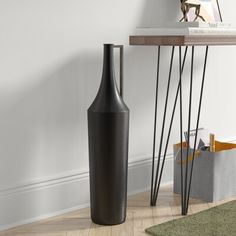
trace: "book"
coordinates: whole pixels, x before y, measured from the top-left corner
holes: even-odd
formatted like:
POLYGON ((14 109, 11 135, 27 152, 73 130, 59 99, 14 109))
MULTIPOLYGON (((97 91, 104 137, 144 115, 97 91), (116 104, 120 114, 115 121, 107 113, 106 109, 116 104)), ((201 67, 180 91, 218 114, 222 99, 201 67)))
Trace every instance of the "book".
POLYGON ((195 27, 175 28, 153 28, 147 27, 145 28, 137 28, 135 33, 137 34, 135 35, 236 35, 236 27, 227 27, 225 28, 221 27, 217 28, 211 27, 208 28, 204 27, 198 27, 200 28, 195 27))
MULTIPOLYGON (((209 131, 208 130, 203 128, 199 128, 198 131, 196 143, 196 149, 198 150, 203 148, 204 147, 209 147, 210 145, 209 135, 209 131)), ((189 147, 193 149, 194 148, 194 144, 196 135, 196 129, 192 130, 190 130, 189 141, 189 147)), ((186 131, 185 130, 184 135, 186 142, 188 142, 188 132, 186 131)))
POLYGON ((232 25, 231 23, 221 22, 207 22, 199 21, 196 21, 192 22, 166 22, 161 25, 157 25, 149 26, 151 28, 184 28, 188 27, 201 28, 227 28, 232 27, 232 25))

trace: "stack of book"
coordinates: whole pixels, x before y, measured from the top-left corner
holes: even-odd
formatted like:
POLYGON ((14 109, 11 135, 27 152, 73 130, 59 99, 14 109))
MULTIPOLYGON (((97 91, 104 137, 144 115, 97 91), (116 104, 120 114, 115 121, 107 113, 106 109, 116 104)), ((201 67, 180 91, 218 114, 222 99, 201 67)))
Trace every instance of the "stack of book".
POLYGON ((163 26, 159 27, 147 27, 137 28, 136 31, 136 35, 204 35, 236 35, 236 27, 233 27, 232 25, 228 23, 218 22, 214 23, 200 22, 177 22, 175 23, 167 23, 163 26))

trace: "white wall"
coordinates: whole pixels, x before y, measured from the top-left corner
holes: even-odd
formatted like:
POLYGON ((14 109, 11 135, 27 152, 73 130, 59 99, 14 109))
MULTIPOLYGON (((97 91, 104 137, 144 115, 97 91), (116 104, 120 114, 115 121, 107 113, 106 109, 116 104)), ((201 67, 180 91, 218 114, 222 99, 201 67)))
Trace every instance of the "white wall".
MULTIPOLYGON (((172 21, 179 19, 177 0, 134 0, 126 1, 104 0, 100 1, 92 0, 0 0, 0 76, 1 80, 0 87, 0 228, 5 228, 65 211, 88 203, 88 154, 86 110, 93 101, 100 82, 102 61, 102 43, 125 44, 125 100, 131 111, 130 138, 130 174, 129 191, 134 192, 148 187, 150 163, 148 159, 151 155, 152 139, 156 49, 152 47, 128 47, 128 37, 135 32, 136 27, 159 23, 167 20, 172 21), (140 186, 134 180, 134 176, 140 178, 140 186)), ((235 67, 236 49, 232 47, 211 47, 209 53, 209 62, 201 125, 208 128, 221 138, 234 138, 236 133, 234 105, 235 95, 235 67)), ((235 22, 234 9, 236 5, 235 1, 225 0, 222 4, 222 13, 226 22, 235 22)), ((172 161, 169 157, 164 182, 170 181, 172 177, 172 161)), ((164 49, 162 67, 165 76, 169 55, 167 49, 164 49)), ((176 119, 171 143, 178 142, 178 124, 176 119)), ((196 65, 196 74, 200 76, 201 61, 196 65)), ((164 100, 164 89, 160 94, 160 100, 164 100)), ((161 83, 163 88, 166 76, 161 83)), ((201 55, 196 55, 197 59, 201 59, 201 55)), ((172 153, 171 144, 168 153, 172 153)), ((187 91, 187 82, 184 86, 187 91)), ((173 98, 174 88, 171 92, 173 98)), ((177 75, 176 69, 173 74, 177 75)), ((174 75, 173 80, 177 81, 174 75)))

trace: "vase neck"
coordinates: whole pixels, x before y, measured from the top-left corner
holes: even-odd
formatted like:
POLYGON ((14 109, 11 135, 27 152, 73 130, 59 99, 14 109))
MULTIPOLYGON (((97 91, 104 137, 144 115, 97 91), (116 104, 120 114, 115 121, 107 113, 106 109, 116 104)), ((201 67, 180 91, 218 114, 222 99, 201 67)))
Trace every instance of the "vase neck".
POLYGON ((111 112, 124 111, 128 111, 127 107, 124 103, 121 97, 117 87, 116 82, 114 70, 114 65, 113 44, 104 44, 104 50, 103 69, 102 78, 100 86, 96 97, 93 103, 90 107, 89 110, 95 112, 111 112))
POLYGON ((116 87, 115 75, 114 72, 114 65, 113 44, 104 44, 104 52, 103 65, 102 82, 103 83, 107 83, 105 84, 109 85, 113 87, 116 87))

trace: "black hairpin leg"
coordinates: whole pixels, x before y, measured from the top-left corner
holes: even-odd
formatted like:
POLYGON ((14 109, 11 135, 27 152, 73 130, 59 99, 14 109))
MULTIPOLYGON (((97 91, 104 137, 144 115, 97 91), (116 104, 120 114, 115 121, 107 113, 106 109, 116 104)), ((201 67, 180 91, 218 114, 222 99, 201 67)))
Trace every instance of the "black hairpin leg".
MULTIPOLYGON (((155 160, 156 138, 156 131, 157 111, 158 89, 159 78, 160 58, 160 45, 158 48, 157 73, 156 95, 155 106, 154 127, 153 147, 152 166, 151 192, 150 203, 151 206, 155 206, 156 204, 157 199, 159 190, 165 162, 167 151, 170 136, 174 117, 177 101, 181 83, 180 84, 181 79, 181 75, 184 68, 187 51, 188 47, 186 47, 184 55, 182 66, 180 62, 180 78, 177 89, 173 108, 170 123, 166 142, 164 152, 162 163, 161 162, 161 152, 163 140, 165 124, 167 108, 168 104, 169 93, 171 77, 172 69, 174 54, 174 47, 172 47, 171 59, 170 63, 169 74, 167 85, 166 97, 162 124, 160 141, 159 150, 157 158, 157 164, 156 173, 155 170, 155 160), (154 182, 154 175, 155 177, 155 185, 154 182), (160 166, 161 164, 161 168, 160 170, 160 166)), ((181 57, 180 60, 181 62, 181 57)))
POLYGON ((159 80, 160 62, 160 46, 158 46, 158 50, 157 65, 157 71, 156 84, 155 101, 155 106, 154 123, 154 128, 153 145, 153 149, 152 164, 152 168, 151 185, 151 189, 150 204, 152 207, 153 203, 153 183, 154 179, 155 163, 155 158, 156 140, 156 135, 157 117, 157 113, 158 95, 159 80))
MULTIPOLYGON (((182 90, 182 76, 185 64, 188 48, 187 46, 185 49, 184 56, 182 60, 182 46, 179 47, 179 81, 174 102, 172 113, 171 117, 166 141, 164 151, 163 158, 161 162, 161 154, 163 142, 164 133, 165 129, 166 115, 168 105, 169 93, 171 78, 174 54, 174 46, 172 49, 169 72, 164 110, 160 137, 159 150, 157 158, 157 165, 155 161, 156 147, 157 113, 159 81, 160 65, 160 46, 158 46, 157 70, 156 93, 155 105, 154 128, 153 145, 152 168, 151 190, 150 203, 151 206, 155 206, 156 204, 160 186, 162 176, 167 152, 168 145, 173 123, 178 97, 180 102, 180 142, 183 143, 183 106, 182 102, 183 97, 182 90)), ((189 92, 188 126, 187 149, 187 154, 185 158, 185 163, 183 164, 183 148, 182 144, 180 149, 181 169, 181 199, 182 215, 187 215, 188 211, 189 201, 194 165, 197 138, 200 118, 203 93, 205 77, 207 58, 208 54, 208 45, 206 48, 203 71, 199 102, 197 117, 196 129, 196 133, 194 143, 193 155, 193 159, 189 171, 189 161, 188 156, 190 152, 189 145, 189 138, 191 125, 192 107, 193 74, 194 62, 194 46, 192 46, 191 61, 190 85, 189 92), (184 164, 186 165, 184 172, 184 164)))
MULTIPOLYGON (((183 129, 182 114, 182 73, 181 68, 182 56, 181 45, 179 48, 179 90, 180 100, 179 98, 180 104, 180 141, 181 145, 183 141, 182 138, 183 129)), ((182 207, 184 203, 183 202, 183 173, 182 164, 181 166, 181 205, 182 207)), ((183 155, 182 144, 181 146, 180 154, 181 158, 181 163, 182 163, 182 159, 183 155)), ((183 206, 182 208, 182 215, 183 213, 183 206)))
MULTIPOLYGON (((185 159, 185 163, 184 163, 183 162, 183 149, 181 144, 181 154, 180 152, 181 159, 181 195, 182 211, 182 215, 187 215, 188 211, 189 201, 190 192, 191 188, 192 176, 194 168, 194 163, 197 140, 198 131, 201 111, 201 108, 203 93, 205 77, 206 67, 208 52, 208 46, 206 46, 206 49, 204 63, 202 80, 200 94, 198 110, 197 117, 196 129, 196 133, 194 141, 193 155, 192 162, 190 168, 190 174, 188 173, 189 171, 189 159, 190 147, 189 143, 190 133, 191 124, 192 102, 192 97, 193 79, 194 47, 192 45, 191 64, 190 84, 189 97, 189 101, 188 122, 187 147, 187 151, 185 159), (183 177, 183 164, 187 165, 185 167, 185 172, 183 177)), ((182 127, 182 89, 180 84, 180 140, 182 145, 182 136, 183 132, 182 127)))
POLYGON ((172 70, 174 54, 174 50, 175 48, 173 45, 172 49, 170 65, 169 72, 168 80, 167 85, 166 97, 165 102, 163 117, 162 124, 160 140, 159 146, 159 150, 157 158, 157 164, 155 180, 154 189, 153 202, 155 205, 156 199, 155 200, 157 188, 157 183, 159 175, 160 166, 161 160, 161 153, 163 140, 165 125, 168 102, 169 94, 170 85, 172 70))

